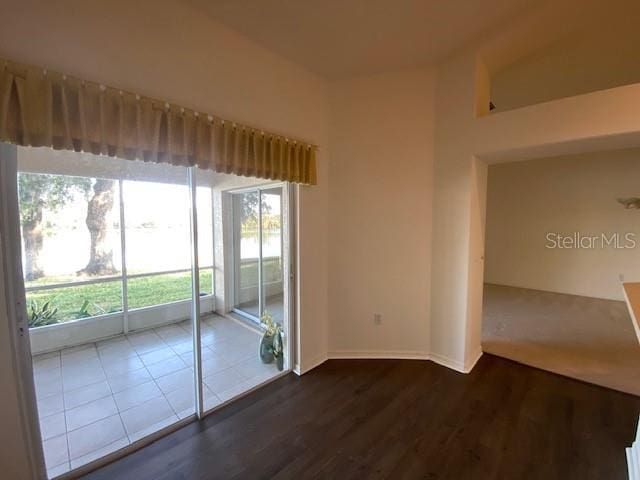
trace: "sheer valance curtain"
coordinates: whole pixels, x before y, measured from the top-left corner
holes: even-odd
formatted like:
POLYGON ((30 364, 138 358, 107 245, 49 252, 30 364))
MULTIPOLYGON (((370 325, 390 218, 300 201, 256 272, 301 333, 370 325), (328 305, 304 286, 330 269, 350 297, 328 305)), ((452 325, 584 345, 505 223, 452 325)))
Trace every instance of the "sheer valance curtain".
POLYGON ((153 99, 45 70, 16 63, 0 58, 0 141, 23 146, 43 147, 112 156, 133 160, 140 160, 186 166, 195 166, 217 172, 314 185, 316 181, 316 146, 297 141, 153 99))

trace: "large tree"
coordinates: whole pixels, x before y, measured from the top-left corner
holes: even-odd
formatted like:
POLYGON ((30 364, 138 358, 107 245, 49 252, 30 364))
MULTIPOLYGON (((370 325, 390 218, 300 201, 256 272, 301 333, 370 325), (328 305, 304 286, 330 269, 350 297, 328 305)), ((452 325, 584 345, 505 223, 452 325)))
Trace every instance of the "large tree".
POLYGON ((19 186, 19 198, 22 236, 24 241, 25 257, 24 273, 26 281, 32 281, 42 277, 44 273, 40 261, 40 255, 42 250, 44 237, 43 226, 43 210, 56 211, 73 198, 74 191, 87 191, 90 185, 90 180, 78 177, 72 177, 53 175, 22 173, 18 176, 19 186))
POLYGON ((93 185, 93 195, 88 202, 86 221, 87 227, 90 233, 90 257, 88 263, 85 268, 77 273, 82 273, 90 275, 106 275, 113 274, 117 272, 113 262, 113 251, 108 241, 108 235, 109 229, 108 220, 109 214, 113 208, 116 181, 112 180, 102 179, 97 179, 93 185))
MULTIPOLYGON (((251 192, 239 197, 239 205, 241 209, 240 213, 241 217, 241 224, 249 224, 251 228, 257 228, 259 209, 258 211, 259 196, 257 192, 251 192)), ((271 209, 268 203, 263 199, 261 203, 262 215, 269 214, 271 209)))

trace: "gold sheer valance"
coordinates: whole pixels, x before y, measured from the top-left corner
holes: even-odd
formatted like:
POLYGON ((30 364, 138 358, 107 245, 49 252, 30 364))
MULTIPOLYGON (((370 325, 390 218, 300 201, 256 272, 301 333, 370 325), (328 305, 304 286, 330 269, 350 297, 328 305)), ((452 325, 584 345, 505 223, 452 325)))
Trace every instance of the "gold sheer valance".
POLYGON ((309 184, 316 184, 315 146, 231 122, 209 115, 116 89, 0 59, 0 140, 22 146, 45 147, 87 152, 123 158, 198 167, 224 173, 309 184))

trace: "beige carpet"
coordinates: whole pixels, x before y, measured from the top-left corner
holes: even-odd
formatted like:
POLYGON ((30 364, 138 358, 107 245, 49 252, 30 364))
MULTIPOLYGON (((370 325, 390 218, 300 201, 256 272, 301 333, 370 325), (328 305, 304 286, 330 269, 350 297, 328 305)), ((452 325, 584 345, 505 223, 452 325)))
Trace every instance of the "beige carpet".
POLYGON ((640 347, 634 331, 626 303, 526 289, 485 284, 482 339, 483 351, 525 364, 588 382, 640 396, 640 347))

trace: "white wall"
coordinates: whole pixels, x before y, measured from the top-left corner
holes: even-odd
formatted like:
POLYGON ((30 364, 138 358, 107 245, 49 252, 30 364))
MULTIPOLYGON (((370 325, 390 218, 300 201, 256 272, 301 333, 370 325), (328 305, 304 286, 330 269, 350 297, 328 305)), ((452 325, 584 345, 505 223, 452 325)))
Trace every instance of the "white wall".
POLYGON ((623 13, 613 5, 607 5, 609 16, 606 11, 578 30, 557 40, 549 45, 513 62, 493 73, 491 81, 491 97, 498 111, 502 111, 551 100, 629 84, 640 82, 640 63, 637 58, 637 46, 640 39, 640 32, 637 27, 637 20, 640 13, 640 2, 628 2, 623 13))
POLYGON ((492 283, 607 299, 624 300, 619 278, 622 273, 628 280, 640 279, 640 211, 626 210, 615 199, 640 196, 640 149, 602 152, 493 165, 489 169, 489 184, 487 200, 486 281, 492 283), (633 233, 638 244, 635 249, 617 249, 610 247, 591 249, 549 249, 546 236, 550 232, 570 236, 576 231, 586 236, 617 233, 622 237, 627 233, 633 233))
POLYGON ((433 69, 421 69, 340 81, 331 85, 331 119, 332 163, 330 191, 330 354, 336 356, 425 356, 429 349, 429 312, 432 184, 433 180, 433 105, 435 77, 433 69), (382 323, 376 327, 373 321, 374 312, 382 315, 382 323))
POLYGON ((440 66, 438 72, 436 102, 434 207, 431 291, 431 354, 436 360, 463 370, 468 369, 471 363, 469 348, 467 344, 468 308, 471 195, 471 170, 473 162, 473 148, 468 137, 473 131, 475 92, 476 59, 473 53, 463 52, 440 66))

